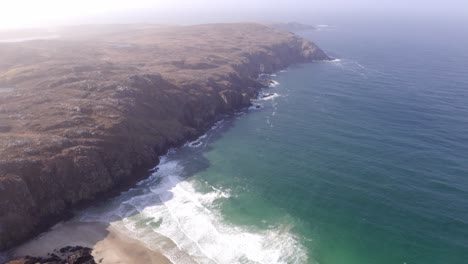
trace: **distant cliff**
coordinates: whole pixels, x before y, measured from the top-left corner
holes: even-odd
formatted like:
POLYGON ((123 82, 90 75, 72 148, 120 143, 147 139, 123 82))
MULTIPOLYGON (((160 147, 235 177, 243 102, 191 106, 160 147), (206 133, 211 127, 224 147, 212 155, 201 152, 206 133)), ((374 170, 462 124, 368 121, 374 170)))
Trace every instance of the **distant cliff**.
POLYGON ((279 23, 265 23, 265 25, 275 29, 288 31, 292 32, 303 31, 317 30, 317 27, 316 27, 312 25, 304 24, 296 22, 291 22, 283 23, 277 22, 279 23))
POLYGON ((58 217, 80 202, 92 200, 123 183, 137 181, 144 172, 158 164, 158 157, 168 150, 198 136, 212 124, 220 114, 225 114, 250 105, 250 99, 255 97, 262 85, 256 78, 261 73, 271 73, 292 64, 329 59, 316 45, 295 35, 256 24, 219 24, 179 27, 138 26, 121 28, 117 26, 97 27, 87 26, 61 29, 59 39, 0 44, 0 161, 0 249, 8 248, 33 235, 39 229, 54 223, 58 217))

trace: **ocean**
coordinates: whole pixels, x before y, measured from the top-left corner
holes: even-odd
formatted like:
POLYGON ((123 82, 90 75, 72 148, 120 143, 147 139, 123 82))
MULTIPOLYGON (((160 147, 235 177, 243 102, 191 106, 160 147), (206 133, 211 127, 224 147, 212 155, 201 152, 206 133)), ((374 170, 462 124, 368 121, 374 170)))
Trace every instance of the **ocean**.
POLYGON ((260 108, 247 109, 232 116, 227 116, 197 141, 170 151, 148 179, 116 198, 80 212, 78 216, 82 221, 109 221, 123 232, 144 242, 150 248, 161 251, 174 263, 239 263, 402 264, 462 264, 468 261, 468 98, 468 28, 455 24, 394 21, 390 23, 341 23, 321 26, 320 30, 297 33, 315 42, 337 60, 296 65, 272 75, 277 84, 263 91, 274 95, 255 101, 260 108))

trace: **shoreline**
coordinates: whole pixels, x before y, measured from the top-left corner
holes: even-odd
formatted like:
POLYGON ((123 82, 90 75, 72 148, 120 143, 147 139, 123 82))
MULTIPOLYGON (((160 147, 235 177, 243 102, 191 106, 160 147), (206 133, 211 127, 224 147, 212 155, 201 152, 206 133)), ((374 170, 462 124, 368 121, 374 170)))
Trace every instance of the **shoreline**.
MULTIPOLYGON (((150 177, 154 168, 158 166, 160 161, 158 160, 155 165, 151 165, 145 164, 144 166, 135 169, 133 174, 134 178, 127 178, 120 182, 113 188, 97 194, 95 199, 90 199, 81 201, 77 204, 61 213, 49 216, 41 220, 41 221, 36 229, 29 238, 25 239, 14 246, 6 249, 0 252, 0 261, 2 261, 2 256, 7 261, 11 260, 11 252, 17 248, 34 240, 37 238, 54 230, 54 228, 62 223, 70 221, 76 216, 75 212, 91 206, 106 202, 110 199, 117 197, 122 193, 134 187, 139 182, 150 177)), ((70 245, 61 245, 65 247, 70 245)), ((23 256, 29 255, 27 253, 23 256)))
POLYGON ((172 262, 161 253, 147 248, 143 242, 132 238, 119 231, 110 224, 99 222, 89 222, 72 221, 59 223, 48 232, 43 234, 12 250, 11 257, 16 258, 20 258, 25 256, 40 257, 46 257, 56 250, 65 246, 79 246, 91 248, 93 257, 97 263, 109 264, 126 263, 152 263, 171 264, 172 262))
MULTIPOLYGON (((150 177, 155 170, 160 164, 161 158, 168 154, 169 150, 179 148, 198 140, 209 131, 219 122, 223 121, 227 117, 235 114, 241 111, 248 109, 254 105, 250 102, 250 106, 232 110, 231 112, 217 115, 213 120, 207 123, 205 127, 195 134, 186 137, 184 141, 178 142, 172 146, 168 146, 166 150, 161 155, 157 157, 157 162, 151 165, 147 164, 135 169, 133 174, 135 177, 125 179, 112 188, 96 195, 97 198, 82 201, 65 211, 59 214, 50 216, 42 220, 35 232, 28 238, 12 247, 0 252, 0 261, 10 261, 16 258, 27 256, 35 256, 31 253, 24 252, 22 255, 14 253, 17 249, 35 241, 43 236, 55 231, 61 225, 70 221, 76 216, 75 212, 91 206, 100 204, 117 197, 122 193, 129 190, 134 187, 140 182, 150 177)), ((40 251, 44 257, 56 250, 66 246, 75 246, 72 242, 71 244, 60 244, 55 248, 51 248, 47 251, 40 251)), ((257 99, 262 89, 271 88, 266 82, 264 87, 259 87, 255 94, 249 101, 257 99)), ((84 246, 93 248, 89 243, 83 242, 89 246, 81 244, 76 244, 76 246, 84 246)), ((99 229, 100 233, 103 230, 99 229)), ((132 239, 128 236, 125 237, 132 239)))
POLYGON ((78 246, 87 247, 93 249, 92 254, 98 263, 111 264, 122 263, 121 260, 128 260, 124 263, 172 263, 163 253, 151 250, 141 241, 127 235, 113 227, 112 223, 96 222, 88 222, 73 220, 76 211, 94 205, 107 201, 136 186, 139 182, 148 178, 161 163, 161 158, 165 156, 171 149, 176 148, 199 141, 208 132, 215 126, 230 116, 235 115, 240 112, 248 111, 254 105, 253 100, 263 100, 260 97, 262 91, 269 90, 275 87, 279 84, 271 78, 274 73, 265 73, 261 75, 268 75, 267 79, 258 79, 264 86, 259 87, 255 94, 250 100, 250 106, 236 109, 229 113, 224 114, 220 114, 202 130, 194 136, 187 137, 184 142, 181 142, 175 146, 167 149, 163 155, 159 156, 156 164, 139 168, 136 173, 137 177, 119 184, 116 188, 104 193, 101 197, 96 200, 84 201, 70 211, 63 215, 57 216, 60 222, 52 221, 55 225, 51 226, 39 231, 37 235, 27 240, 23 243, 6 251, 1 253, 6 253, 6 261, 27 256, 38 257, 47 257, 47 255, 57 250, 66 246, 78 246), (139 252, 138 257, 131 252, 139 252), (152 260, 157 260, 157 262, 152 262, 152 260))

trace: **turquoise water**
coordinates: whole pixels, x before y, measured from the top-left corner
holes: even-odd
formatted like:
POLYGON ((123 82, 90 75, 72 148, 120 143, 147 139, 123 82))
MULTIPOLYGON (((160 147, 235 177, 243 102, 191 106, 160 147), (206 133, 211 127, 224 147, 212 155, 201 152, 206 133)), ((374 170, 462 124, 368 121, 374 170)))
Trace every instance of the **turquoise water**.
POLYGON ((468 256, 468 163, 466 159, 468 152, 468 55, 463 50, 468 40, 459 28, 452 32, 400 27, 398 35, 388 35, 393 29, 379 34, 366 28, 354 28, 348 31, 335 28, 307 35, 342 61, 331 63, 317 63, 293 67, 275 77, 282 85, 272 89, 280 95, 259 111, 242 117, 204 154, 210 163, 210 168, 195 176, 214 185, 228 188, 238 195, 222 203, 222 211, 226 218, 238 225, 254 224, 258 226, 278 225, 288 223, 306 247, 310 259, 322 263, 466 263, 468 256), (447 41, 454 38, 465 43, 447 41))
POLYGON ((289 263, 360 264, 364 263, 451 264, 468 263, 468 65, 468 36, 466 29, 439 25, 407 25, 402 23, 382 26, 356 24, 331 27, 320 31, 300 33, 315 41, 325 50, 340 60, 294 66, 272 77, 281 84, 267 90, 279 96, 266 100, 259 100, 262 109, 244 111, 220 123, 199 140, 201 144, 187 145, 168 154, 152 177, 113 201, 84 213, 90 219, 102 218, 122 221, 128 230, 151 246, 163 251, 176 263, 189 263, 194 260, 200 263, 289 263), (160 248, 160 235, 173 240, 177 247, 160 248))

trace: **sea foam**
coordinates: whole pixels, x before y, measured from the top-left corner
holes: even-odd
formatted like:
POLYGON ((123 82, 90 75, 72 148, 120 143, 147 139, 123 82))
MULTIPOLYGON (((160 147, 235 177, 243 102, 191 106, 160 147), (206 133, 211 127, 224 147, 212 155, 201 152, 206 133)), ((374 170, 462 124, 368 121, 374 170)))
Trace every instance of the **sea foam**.
POLYGON ((201 136, 197 139, 193 141, 186 143, 185 145, 189 147, 199 147, 203 145, 203 141, 201 141, 207 137, 207 134, 205 134, 201 136))
MULTIPOLYGON (((134 192, 131 196, 116 203, 114 208, 110 208, 107 214, 100 213, 98 218, 107 217, 106 221, 112 220, 114 226, 126 232, 130 236, 143 242, 150 248, 161 252, 174 263, 307 263, 307 255, 296 237, 291 233, 288 226, 279 226, 265 230, 235 226, 225 222, 219 210, 217 202, 231 197, 231 191, 211 186, 211 192, 198 192, 196 186, 200 183, 193 179, 185 180, 180 177, 184 169, 179 160, 171 160, 164 156, 156 172, 140 188, 141 195, 134 192)), ((91 215, 87 215, 87 220, 98 220, 91 215)))
POLYGON ((261 95, 259 100, 271 100, 280 96, 278 93, 268 93, 268 95, 267 93, 265 97, 265 95, 261 95))
POLYGON ((273 80, 272 79, 269 85, 270 88, 273 88, 278 86, 281 84, 277 81, 273 80))

